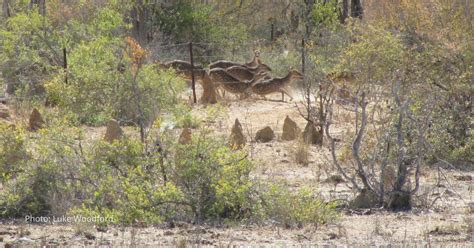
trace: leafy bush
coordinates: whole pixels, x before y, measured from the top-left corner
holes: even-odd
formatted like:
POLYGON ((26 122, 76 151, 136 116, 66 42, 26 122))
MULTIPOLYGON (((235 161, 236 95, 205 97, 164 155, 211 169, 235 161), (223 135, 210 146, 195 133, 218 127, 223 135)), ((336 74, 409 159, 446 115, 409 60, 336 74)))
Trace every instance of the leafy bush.
POLYGON ((252 166, 245 153, 241 152, 232 152, 223 139, 210 137, 205 132, 194 136, 191 143, 186 145, 177 145, 174 159, 172 166, 171 178, 182 191, 195 217, 199 220, 216 217, 229 218, 233 218, 242 217, 243 211, 251 209, 252 205, 250 196, 252 185, 249 175, 252 166))
POLYGON ((155 119, 160 111, 165 110, 175 103, 177 95, 184 89, 184 83, 170 71, 160 71, 154 64, 135 64, 134 58, 127 56, 123 62, 115 55, 121 52, 120 46, 123 41, 115 39, 100 39, 84 43, 71 53, 71 63, 68 84, 63 83, 63 75, 58 75, 45 85, 50 98, 61 107, 72 110, 79 115, 81 121, 90 124, 101 124, 111 118, 115 118, 127 122, 137 123, 139 118, 143 118, 145 123, 155 119), (116 67, 121 63, 125 63, 125 70, 119 73, 116 67))
POLYGON ((26 150, 25 143, 25 132, 14 131, 12 127, 8 126, 5 122, 0 122, 0 165, 1 181, 4 182, 9 180, 17 171, 17 166, 14 165, 20 164, 23 160, 28 160, 28 154, 26 150))
POLYGON ((338 72, 348 71, 358 76, 355 79, 355 84, 350 86, 355 88, 360 87, 367 91, 375 85, 384 85, 388 84, 397 70, 401 69, 406 61, 405 51, 403 45, 399 36, 377 27, 366 27, 356 23, 351 33, 358 42, 353 42, 343 49, 338 65, 335 66, 335 70, 338 72))
POLYGON ((192 114, 191 109, 188 105, 180 104, 175 106, 172 110, 174 122, 175 122, 177 127, 184 128, 195 128, 199 127, 200 121, 200 120, 193 115, 192 114))
POLYGON ((205 4, 198 4, 187 1, 178 1, 178 3, 167 6, 155 6, 153 24, 158 27, 165 37, 169 38, 176 43, 182 43, 192 41, 196 43, 196 47, 205 48, 203 49, 195 49, 195 59, 203 63, 208 63, 210 60, 210 55, 214 60, 230 51, 224 48, 239 45, 245 43, 248 39, 247 26, 239 22, 234 22, 230 23, 230 13, 218 13, 211 5, 205 4))
POLYGON ((336 0, 331 0, 329 1, 316 1, 311 12, 312 20, 316 25, 321 26, 329 26, 329 27, 333 26, 339 22, 339 16, 338 1, 336 0))
POLYGON ((72 208, 71 213, 87 216, 109 216, 117 223, 132 224, 136 222, 147 223, 158 223, 170 217, 175 212, 169 209, 170 205, 180 205, 183 197, 179 189, 171 182, 164 182, 159 160, 155 157, 144 154, 144 147, 140 141, 126 138, 115 141, 111 144, 103 141, 97 141, 89 148, 86 157, 87 165, 79 172, 79 176, 88 183, 81 186, 84 198, 82 204, 72 208))
POLYGON ((316 196, 314 190, 305 187, 293 192, 281 184, 270 184, 264 191, 262 198, 263 198, 263 209, 267 217, 286 227, 301 226, 305 224, 324 224, 335 219, 337 216, 334 203, 326 203, 316 196))
POLYGON ((59 214, 65 213, 69 207, 68 205, 74 202, 72 192, 75 182, 71 182, 69 176, 74 174, 79 157, 76 153, 75 139, 81 136, 80 130, 61 125, 61 120, 50 121, 51 127, 44 128, 35 133, 27 132, 23 127, 18 126, 13 130, 1 130, 0 135, 7 138, 0 140, 2 147, 17 148, 13 151, 6 149, 2 149, 1 153, 4 153, 6 160, 0 165, 3 172, 2 179, 4 183, 4 190, 0 195, 1 215, 19 217, 27 214, 36 215, 44 215, 49 214, 53 211, 59 214))
MULTIPOLYGON (((176 97, 184 87, 184 83, 170 72, 160 72, 155 65, 145 63, 147 52, 129 38, 125 39, 125 30, 129 27, 125 22, 124 14, 130 6, 125 4, 119 8, 117 1, 106 1, 102 3, 93 3, 89 6, 79 2, 67 3, 53 1, 47 5, 58 11, 43 17, 36 11, 31 11, 20 8, 12 17, 1 21, 6 25, 0 25, 0 71, 10 94, 16 93, 25 96, 47 93, 48 102, 77 114, 80 121, 87 124, 101 124, 111 118, 115 118, 125 122, 133 122, 145 125, 153 121, 157 113, 175 103, 176 97), (67 53, 67 70, 63 69, 63 48, 67 53), (142 57, 138 62, 134 56, 141 53, 142 57), (72 8, 83 14, 73 13, 72 8)), ((24 5, 15 4, 14 8, 24 5)))
POLYGON ((232 151, 226 144, 225 140, 206 130, 202 130, 194 134, 189 144, 180 144, 168 139, 163 140, 165 150, 145 151, 144 145, 139 140, 125 137, 110 143, 100 140, 84 141, 82 129, 71 127, 71 122, 55 113, 45 113, 47 125, 36 133, 28 132, 20 127, 14 130, 2 129, 0 144, 2 178, 4 189, 0 194, 1 217, 21 217, 27 214, 35 216, 77 214, 87 217, 101 216, 107 218, 107 222, 130 224, 140 223, 151 224, 169 220, 198 221, 228 219, 233 220, 252 219, 259 220, 273 219, 285 225, 300 225, 308 223, 323 223, 333 218, 334 214, 332 207, 313 196, 313 192, 307 189, 294 193, 275 184, 259 193, 256 186, 257 180, 251 178, 250 173, 253 166, 244 151, 232 151))
POLYGON ((98 214, 111 217, 117 222, 130 224, 135 222, 156 223, 172 218, 180 218, 184 220, 218 218, 241 218, 242 210, 251 208, 249 197, 252 184, 249 177, 251 164, 244 154, 232 152, 226 145, 224 140, 217 140, 205 134, 195 138, 191 144, 183 145, 170 143, 171 150, 162 152, 167 153, 174 151, 175 157, 164 157, 158 152, 145 152, 144 146, 139 140, 126 138, 109 143, 101 140, 84 142, 81 129, 68 127, 67 122, 50 115, 47 121, 48 125, 36 133, 27 132, 21 128, 6 131, 2 126, 0 146, 2 157, 1 169, 3 173, 4 190, 0 195, 1 215, 5 217, 19 217, 26 214, 37 215, 53 215, 69 213, 79 213, 89 217, 98 214))
POLYGON ((94 72, 95 67, 103 68, 103 64, 111 61, 104 59, 104 54, 110 53, 110 50, 100 50, 99 44, 120 40, 121 36, 117 35, 117 31, 125 28, 122 16, 115 8, 116 4, 112 1, 101 4, 100 8, 90 8, 97 3, 90 5, 81 4, 78 0, 73 3, 65 4, 53 1, 47 3, 52 7, 54 14, 43 17, 36 11, 29 11, 26 1, 15 1, 12 7, 17 12, 7 19, 2 21, 0 28, 0 47, 0 68, 7 84, 9 94, 14 93, 16 89, 29 88, 28 94, 44 93, 43 82, 59 77, 64 79, 62 67, 63 59, 61 51, 65 48, 68 53, 69 65, 74 65, 80 58, 75 59, 75 49, 78 48, 79 56, 83 55, 88 48, 89 54, 94 51, 99 55, 95 61, 85 57, 85 62, 97 62, 88 64, 91 68, 90 72, 94 72), (73 13, 70 8, 75 8, 79 14, 73 13), (83 13, 87 10, 87 14, 83 13))

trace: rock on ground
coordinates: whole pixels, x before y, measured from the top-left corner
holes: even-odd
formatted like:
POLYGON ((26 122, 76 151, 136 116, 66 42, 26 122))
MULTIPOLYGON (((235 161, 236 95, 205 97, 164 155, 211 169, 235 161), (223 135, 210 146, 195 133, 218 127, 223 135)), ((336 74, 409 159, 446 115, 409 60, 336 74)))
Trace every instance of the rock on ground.
POLYGON ((310 144, 321 145, 323 140, 323 138, 321 135, 321 134, 312 123, 308 122, 303 133, 303 139, 305 143, 310 144))
POLYGON ((45 122, 42 117, 42 116, 38 110, 37 108, 34 108, 30 115, 29 120, 29 130, 32 131, 36 131, 43 127, 45 123, 45 122))
POLYGON ((231 131, 231 136, 230 134, 229 140, 230 146, 234 149, 239 149, 246 145, 246 139, 243 133, 243 130, 241 125, 238 119, 236 119, 231 131))
POLYGON ((123 135, 123 131, 120 127, 119 123, 115 120, 112 119, 107 122, 107 126, 106 131, 104 138, 106 141, 111 143, 115 140, 120 139, 123 135))
POLYGON ((356 198, 351 201, 350 204, 350 208, 357 209, 373 208, 377 206, 378 202, 378 196, 373 192, 369 190, 365 189, 363 189, 356 197, 356 198))
POLYGON ((203 88, 203 92, 200 101, 203 104, 213 104, 217 103, 217 96, 215 87, 212 81, 211 82, 208 75, 205 75, 203 79, 201 84, 203 88))
POLYGON ((287 116, 286 117, 284 121, 283 128, 282 140, 288 141, 295 140, 300 135, 301 131, 301 130, 293 120, 287 116))
POLYGON ((406 210, 410 210, 411 208, 411 196, 410 192, 396 191, 397 192, 392 192, 390 195, 388 204, 388 208, 394 211, 406 210))
POLYGON ((10 113, 9 109, 6 105, 2 104, 0 104, 0 119, 9 119, 10 117, 10 113))
POLYGON ((272 129, 268 126, 267 126, 262 129, 258 131, 257 131, 255 139, 258 142, 264 143, 272 141, 275 137, 275 135, 272 129))
POLYGON ((184 128, 182 131, 182 132, 179 138, 179 143, 184 145, 185 144, 189 144, 191 142, 191 138, 192 132, 191 134, 191 129, 187 128, 184 128))

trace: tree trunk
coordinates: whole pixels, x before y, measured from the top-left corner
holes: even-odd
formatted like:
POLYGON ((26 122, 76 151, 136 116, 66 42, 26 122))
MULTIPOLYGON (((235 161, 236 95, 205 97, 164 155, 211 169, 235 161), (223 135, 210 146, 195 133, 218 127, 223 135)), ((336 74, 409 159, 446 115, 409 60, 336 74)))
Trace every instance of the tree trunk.
POLYGON ((46 14, 46 0, 31 0, 29 4, 29 8, 32 9, 36 5, 38 6, 39 14, 43 16, 46 14))
POLYGON ((29 4, 29 9, 32 9, 33 8, 36 3, 37 5, 38 0, 31 0, 29 4))
POLYGON ((305 36, 308 36, 312 31, 311 14, 313 9, 314 3, 315 5, 315 0, 305 0, 306 8, 304 12, 305 28, 305 36))
POLYGON ((349 3, 348 1, 350 0, 343 0, 342 3, 342 11, 341 18, 340 20, 343 25, 345 22, 345 21, 349 15, 349 3))
POLYGON ((363 14, 363 10, 361 2, 361 0, 351 0, 351 17, 355 18, 359 18, 362 19, 363 14))
POLYGON ((143 0, 137 0, 134 7, 132 9, 130 14, 133 27, 132 32, 132 36, 141 44, 142 44, 147 41, 148 35, 149 30, 147 20, 148 22, 149 11, 143 0))
POLYGON ((11 16, 9 6, 9 0, 3 0, 2 9, 4 19, 5 18, 9 18, 11 16))
POLYGON ((43 16, 47 15, 46 14, 46 0, 39 0, 39 14, 43 16))

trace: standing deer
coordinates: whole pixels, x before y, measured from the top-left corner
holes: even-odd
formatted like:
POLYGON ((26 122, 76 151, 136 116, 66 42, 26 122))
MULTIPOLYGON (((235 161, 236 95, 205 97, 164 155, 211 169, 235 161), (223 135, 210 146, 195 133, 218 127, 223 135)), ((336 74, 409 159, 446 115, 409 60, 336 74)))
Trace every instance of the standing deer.
POLYGON ((238 79, 227 73, 225 69, 220 68, 216 68, 209 71, 209 75, 212 82, 216 85, 231 93, 240 95, 242 98, 249 95, 252 84, 257 82, 267 75, 265 72, 260 72, 255 75, 251 80, 242 81, 238 79))
MULTIPOLYGON (((185 79, 189 86, 191 84, 192 78, 192 70, 191 72, 192 67, 190 63, 186 61, 180 60, 173 60, 167 62, 161 63, 158 61, 154 62, 157 63, 161 69, 168 69, 172 68, 180 75, 185 79)), ((197 81, 202 81, 205 72, 203 67, 200 65, 194 65, 194 69, 195 79, 197 81)))
POLYGON ((254 56, 252 60, 253 61, 248 62, 243 64, 231 61, 225 60, 221 60, 211 63, 209 66, 210 69, 219 68, 228 68, 234 66, 241 66, 249 68, 254 68, 260 64, 261 64, 261 60, 259 59, 260 55, 260 51, 256 50, 254 50, 254 56))
POLYGON ((287 87, 295 81, 303 79, 303 75, 296 70, 291 70, 288 75, 282 78, 275 78, 260 80, 255 82, 251 85, 251 89, 253 93, 257 94, 264 97, 269 94, 279 92, 285 94, 290 97, 290 102, 293 98, 288 92, 287 87))

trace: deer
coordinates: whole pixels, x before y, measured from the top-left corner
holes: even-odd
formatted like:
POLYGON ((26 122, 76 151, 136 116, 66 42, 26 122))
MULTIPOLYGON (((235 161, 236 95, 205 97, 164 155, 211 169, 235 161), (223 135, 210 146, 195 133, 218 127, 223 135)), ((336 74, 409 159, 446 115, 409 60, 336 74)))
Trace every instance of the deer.
MULTIPOLYGON (((267 74, 271 69, 268 65, 264 64, 260 64, 253 68, 249 68, 242 66, 233 66, 226 69, 225 70, 226 72, 236 79, 240 81, 248 81, 252 80, 255 76, 257 74, 261 72, 267 74)), ((222 94, 223 97, 225 97, 225 90, 222 94)))
POLYGON ((244 64, 246 67, 255 67, 260 64, 262 64, 261 60, 260 59, 260 52, 261 51, 257 50, 252 51, 254 52, 254 56, 252 60, 252 61, 249 62, 244 64))
POLYGON ((290 98, 290 102, 293 98, 287 91, 286 87, 291 84, 295 81, 303 79, 303 75, 296 70, 291 70, 286 77, 279 78, 275 78, 259 80, 253 82, 251 86, 252 92, 256 94, 264 97, 269 94, 279 92, 285 94, 290 98))
POLYGON ((234 66, 242 66, 248 68, 254 68, 260 64, 261 64, 261 60, 259 59, 260 55, 260 51, 256 50, 254 50, 254 56, 252 60, 252 61, 242 64, 236 62, 225 60, 221 60, 211 63, 209 66, 210 69, 219 68, 228 68, 234 66))
POLYGON ((332 72, 326 75, 326 78, 329 80, 336 82, 344 82, 344 83, 353 81, 355 77, 354 73, 346 71, 341 71, 343 72, 332 72))
POLYGON ((234 66, 227 68, 226 71, 228 73, 241 81, 245 81, 252 80, 256 74, 260 72, 264 72, 267 73, 271 71, 271 69, 268 65, 264 64, 260 64, 254 67, 234 66))
MULTIPOLYGON (((348 86, 354 83, 356 75, 355 73, 347 71, 344 71, 340 72, 333 72, 326 75, 326 77, 330 83, 330 84, 335 86, 335 90, 337 98, 336 102, 344 104, 351 103, 355 101, 354 97, 352 96, 348 86)), ((329 85, 324 85, 326 86, 322 89, 327 91, 327 88, 329 88, 329 85)))
MULTIPOLYGON (((159 64, 159 66, 163 69, 167 69, 172 68, 176 70, 177 71, 182 71, 184 72, 191 71, 191 63, 187 61, 179 60, 173 60, 171 61, 170 61, 162 63, 158 61, 155 61, 155 63, 159 64)), ((194 69, 202 69, 204 68, 200 65, 196 64, 194 65, 194 69)))
POLYGON ((224 60, 219 60, 214 62, 210 64, 209 65, 209 69, 222 68, 224 69, 227 68, 234 66, 244 66, 241 64, 236 62, 224 60))
MULTIPOLYGON (((172 68, 179 74, 184 78, 189 85, 191 84, 192 76, 192 68, 191 63, 181 60, 173 60, 168 62, 160 63, 159 61, 155 61, 156 64, 162 69, 168 69, 172 68)), ((200 65, 194 65, 194 69, 195 79, 197 81, 202 81, 205 72, 204 68, 200 65)))
POLYGON ((220 68, 214 68, 209 71, 209 76, 212 82, 218 86, 224 89, 224 90, 234 94, 238 94, 241 96, 241 100, 244 96, 248 96, 250 93, 250 89, 253 84, 266 76, 266 72, 260 72, 255 75, 251 80, 246 80, 242 81, 231 75, 224 69, 220 68))

